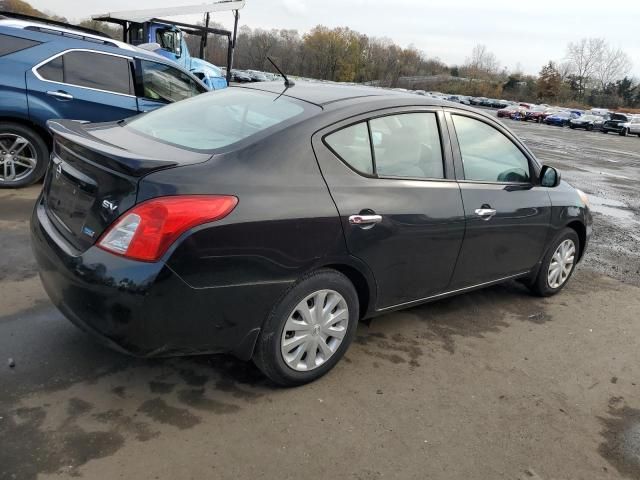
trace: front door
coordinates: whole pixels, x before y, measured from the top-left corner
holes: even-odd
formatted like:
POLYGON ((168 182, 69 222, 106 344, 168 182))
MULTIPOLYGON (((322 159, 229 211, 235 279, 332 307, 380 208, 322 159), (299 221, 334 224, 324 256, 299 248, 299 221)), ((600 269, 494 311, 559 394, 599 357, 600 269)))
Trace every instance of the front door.
POLYGON ((367 263, 374 276, 377 286, 377 310, 416 301, 444 291, 449 284, 464 233, 464 214, 459 187, 453 175, 453 164, 448 140, 442 132, 444 127, 442 110, 421 111, 397 110, 372 117, 363 116, 331 127, 313 136, 313 146, 323 174, 340 215, 349 253, 367 263))
POLYGON ((540 259, 550 231, 551 204, 547 189, 538 184, 536 165, 529 155, 505 129, 479 115, 452 112, 447 114, 452 135, 452 141, 457 174, 460 184, 466 219, 466 233, 451 286, 453 289, 477 285, 530 271, 540 259))

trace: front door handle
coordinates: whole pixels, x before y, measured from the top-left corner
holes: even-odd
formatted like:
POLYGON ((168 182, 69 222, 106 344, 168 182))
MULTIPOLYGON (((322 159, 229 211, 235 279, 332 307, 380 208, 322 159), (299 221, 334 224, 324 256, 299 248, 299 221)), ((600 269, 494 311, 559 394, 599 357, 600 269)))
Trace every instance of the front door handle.
POLYGON ((494 209, 490 208, 479 208, 475 210, 476 215, 480 216, 482 219, 486 221, 491 219, 498 212, 494 209))
POLYGON ((70 94, 63 91, 47 91, 46 94, 60 99, 63 100, 73 100, 74 96, 70 94))
POLYGON ((382 222, 382 216, 375 214, 358 214, 349 216, 349 223, 352 225, 359 226, 366 229, 371 228, 377 224, 382 222))

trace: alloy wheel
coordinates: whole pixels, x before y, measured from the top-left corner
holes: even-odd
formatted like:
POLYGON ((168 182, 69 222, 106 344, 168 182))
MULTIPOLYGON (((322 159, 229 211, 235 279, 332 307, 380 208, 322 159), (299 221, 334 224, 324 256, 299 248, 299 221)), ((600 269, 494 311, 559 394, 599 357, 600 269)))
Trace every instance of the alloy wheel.
POLYGON ((0 183, 10 183, 19 181, 29 176, 36 169, 38 161, 36 149, 29 140, 19 135, 11 133, 0 133, 0 183))
POLYGON ((565 283, 574 267, 575 263, 575 257, 576 249, 574 241, 570 239, 566 239, 558 246, 551 259, 547 276, 547 281, 550 288, 556 289, 560 287, 565 283))
POLYGON ((325 363, 339 348, 347 332, 349 319, 349 311, 346 301, 342 295, 336 291, 327 289, 314 292, 298 303, 289 316, 283 330, 281 340, 281 354, 286 364, 295 371, 310 371, 325 363))

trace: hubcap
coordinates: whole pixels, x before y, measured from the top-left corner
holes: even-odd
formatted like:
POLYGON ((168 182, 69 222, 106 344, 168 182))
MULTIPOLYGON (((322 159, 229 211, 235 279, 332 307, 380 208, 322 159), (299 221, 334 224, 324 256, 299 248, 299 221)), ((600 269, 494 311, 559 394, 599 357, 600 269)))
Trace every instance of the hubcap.
POLYGON ((27 139, 16 134, 8 133, 0 133, 0 183, 10 183, 22 180, 31 174, 35 169, 37 165, 37 154, 35 148, 27 139))
POLYGON ((289 367, 297 371, 310 371, 325 363, 337 350, 342 342, 347 331, 349 317, 348 306, 342 295, 333 290, 320 290, 309 295, 297 305, 289 316, 283 330, 281 341, 281 353, 284 360, 289 367))
POLYGON ((573 240, 569 239, 566 239, 558 246, 552 257, 548 272, 548 283, 549 287, 554 289, 558 288, 564 284, 568 278, 574 266, 576 249, 573 240))

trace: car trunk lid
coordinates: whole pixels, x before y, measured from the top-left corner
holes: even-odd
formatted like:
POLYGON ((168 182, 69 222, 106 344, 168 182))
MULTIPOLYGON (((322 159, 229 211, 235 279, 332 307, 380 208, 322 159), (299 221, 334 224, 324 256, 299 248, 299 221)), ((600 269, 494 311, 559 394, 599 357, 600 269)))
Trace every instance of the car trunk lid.
POLYGON ((47 215, 66 240, 80 252, 90 247, 110 224, 124 212, 135 205, 139 180, 149 173, 181 165, 206 161, 211 155, 185 151, 147 138, 121 127, 118 123, 100 124, 83 124, 79 122, 64 120, 47 122, 54 137, 52 156, 43 189, 44 207, 47 215))

